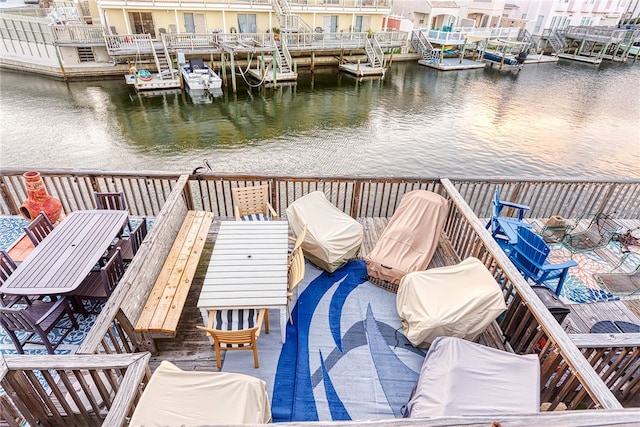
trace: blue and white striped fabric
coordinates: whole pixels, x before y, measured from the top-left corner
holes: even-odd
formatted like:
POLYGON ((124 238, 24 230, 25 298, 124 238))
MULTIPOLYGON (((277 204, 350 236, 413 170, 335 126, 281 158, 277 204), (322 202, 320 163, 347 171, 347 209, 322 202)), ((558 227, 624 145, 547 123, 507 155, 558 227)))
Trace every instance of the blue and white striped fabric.
POLYGON ((265 214, 252 214, 250 215, 242 216, 241 219, 243 221, 267 221, 271 219, 265 214))
MULTIPOLYGON (((214 329, 218 330, 227 331, 240 330, 254 328, 257 324, 257 319, 259 310, 255 309, 237 309, 233 310, 219 310, 215 312, 214 329)), ((221 343, 220 346, 230 348, 237 347, 250 346, 250 343, 238 344, 233 344, 221 343)))

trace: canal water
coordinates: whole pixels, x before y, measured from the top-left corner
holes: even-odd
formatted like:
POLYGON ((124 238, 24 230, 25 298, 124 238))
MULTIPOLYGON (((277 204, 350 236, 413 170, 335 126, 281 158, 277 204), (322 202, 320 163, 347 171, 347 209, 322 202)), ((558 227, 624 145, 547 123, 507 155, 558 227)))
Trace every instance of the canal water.
POLYGON ((603 64, 599 67, 561 60, 558 64, 528 65, 520 72, 500 72, 494 69, 440 72, 412 63, 395 62, 385 78, 361 81, 332 69, 318 70, 313 74, 303 69, 296 85, 254 89, 240 81, 237 95, 226 88, 222 96, 195 101, 183 91, 144 97, 125 84, 123 78, 101 81, 67 83, 33 75, 2 70, 0 77, 0 166, 32 169, 51 168, 191 171, 207 158, 215 171, 223 173, 388 176, 503 177, 555 177, 619 178, 640 176, 640 64, 603 64))

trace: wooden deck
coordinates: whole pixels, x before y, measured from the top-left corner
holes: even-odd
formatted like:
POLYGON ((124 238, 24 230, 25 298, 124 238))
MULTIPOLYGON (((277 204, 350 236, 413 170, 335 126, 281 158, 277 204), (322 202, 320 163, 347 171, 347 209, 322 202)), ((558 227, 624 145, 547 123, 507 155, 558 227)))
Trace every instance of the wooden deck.
POLYGON ((599 321, 608 320, 614 321, 619 320, 633 323, 640 324, 640 300, 625 300, 623 301, 615 301, 597 302, 581 304, 570 304, 568 306, 571 311, 563 323, 563 326, 568 334, 588 334, 593 324, 599 321))
MULTIPOLYGON (((204 250, 185 305, 177 330, 176 338, 157 340, 159 355, 151 357, 150 364, 151 369, 155 370, 162 360, 169 360, 184 370, 197 370, 217 371, 214 350, 209 340, 203 332, 195 328, 202 323, 202 316, 196 306, 214 244, 220 224, 220 220, 228 219, 233 220, 233 218, 216 218, 211 227, 204 250)), ((358 257, 362 258, 372 250, 388 222, 389 218, 366 218, 360 220, 364 231, 363 243, 358 257)), ((439 267, 454 264, 458 262, 453 250, 447 242, 442 239, 433 257, 429 267, 439 267)), ((274 320, 278 316, 272 316, 274 320)))
MULTIPOLYGON (((153 371, 162 360, 169 360, 185 370, 217 370, 214 351, 209 339, 196 326, 202 324, 202 317, 196 305, 221 220, 234 218, 216 218, 211 227, 199 266, 193 281, 178 327, 176 338, 157 340, 159 354, 151 358, 150 365, 153 371)), ((563 326, 568 333, 589 333, 590 326, 601 320, 623 320, 640 324, 640 300, 628 300, 624 301, 600 302, 585 304, 569 304, 571 312, 563 322, 563 326)), ((363 258, 372 250, 389 221, 389 218, 365 218, 358 221, 363 225, 364 239, 358 258, 363 258)), ((460 261, 446 240, 441 240, 428 268, 452 265, 460 261)), ((616 254, 604 254, 605 259, 611 259, 612 263, 620 257, 616 254)), ((499 342, 485 344, 500 347, 499 342)), ((494 339, 499 339, 496 333, 494 339)))

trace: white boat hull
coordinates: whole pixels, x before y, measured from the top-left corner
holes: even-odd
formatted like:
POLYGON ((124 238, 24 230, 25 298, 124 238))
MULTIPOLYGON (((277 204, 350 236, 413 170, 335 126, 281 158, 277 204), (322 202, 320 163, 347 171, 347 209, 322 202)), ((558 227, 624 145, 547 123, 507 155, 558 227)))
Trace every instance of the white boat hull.
POLYGON ((191 70, 190 65, 184 65, 181 69, 182 76, 185 88, 189 88, 191 90, 207 90, 211 91, 215 89, 220 89, 222 86, 222 79, 210 68, 205 66, 203 69, 191 70))

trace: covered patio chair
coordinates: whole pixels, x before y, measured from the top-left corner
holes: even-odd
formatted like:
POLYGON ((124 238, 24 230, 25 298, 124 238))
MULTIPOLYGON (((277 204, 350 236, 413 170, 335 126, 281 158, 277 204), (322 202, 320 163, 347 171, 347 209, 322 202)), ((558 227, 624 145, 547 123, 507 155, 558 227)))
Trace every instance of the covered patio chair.
POLYGON ((619 225, 612 216, 603 212, 597 212, 584 230, 577 229, 580 221, 576 221, 576 226, 571 230, 567 231, 562 239, 562 243, 572 254, 585 252, 594 250, 608 245, 611 240, 615 235, 619 225))
POLYGON ((513 248, 509 255, 510 260, 523 275, 526 279, 530 279, 536 284, 550 286, 546 282, 556 279, 558 280, 555 290, 555 295, 560 295, 565 280, 568 274, 569 268, 579 265, 576 261, 572 260, 557 264, 551 264, 546 260, 551 250, 541 237, 528 228, 524 227, 519 227, 517 233, 517 243, 513 248))
POLYGON ((493 213, 491 218, 485 227, 491 230, 492 236, 499 242, 504 242, 510 245, 515 245, 517 238, 517 229, 520 225, 531 229, 532 225, 524 221, 524 215, 526 211, 530 210, 529 206, 512 202, 506 201, 500 199, 500 186, 497 184, 493 201, 493 213), (506 215, 510 209, 514 215, 506 215))
POLYGON ((262 424, 271 422, 271 410, 265 382, 255 377, 237 373, 192 371, 184 371, 167 361, 162 361, 151 377, 142 394, 129 423, 130 426, 145 426, 149 427, 170 426, 194 426, 217 425, 262 424))
POLYGON ((47 302, 40 300, 31 301, 31 304, 20 308, 16 307, 0 307, 0 324, 4 328, 14 344, 18 353, 24 354, 24 345, 29 344, 44 345, 49 354, 54 354, 55 350, 73 329, 78 329, 78 324, 66 297, 60 297, 55 301, 47 302), (67 317, 71 325, 62 324, 62 320, 67 317), (57 334, 49 334, 54 330, 58 330, 57 334))
POLYGON ((258 350, 257 341, 263 323, 266 319, 265 328, 265 332, 269 334, 268 310, 264 309, 234 309, 230 310, 217 310, 209 313, 209 327, 195 326, 210 335, 213 340, 216 357, 216 362, 218 370, 222 368, 221 350, 249 350, 253 351, 254 361, 254 367, 259 368, 258 350))
POLYGON ((44 212, 41 212, 38 216, 25 227, 23 229, 35 247, 54 229, 52 224, 44 212))
POLYGON ((375 246, 365 258, 368 276, 373 284, 395 291, 402 277, 411 272, 425 270, 435 253, 448 211, 448 203, 446 199, 438 194, 423 190, 416 190, 404 194, 399 205, 375 246))
POLYGON ((287 219, 294 235, 299 236, 304 226, 307 227, 306 235, 301 246, 307 259, 317 266, 330 273, 335 271, 358 253, 363 239, 363 226, 350 216, 339 209, 330 202, 322 191, 314 191, 294 201, 286 209, 287 219))
POLYGON ((235 207, 234 209, 236 221, 245 220, 278 220, 279 216, 269 202, 268 184, 254 186, 240 187, 232 188, 232 195, 235 207))
POLYGON ((396 308, 402 323, 403 333, 415 347, 428 347, 438 336, 453 336, 470 340, 476 339, 506 308, 501 288, 482 262, 475 258, 470 257, 456 265, 431 269, 407 274, 401 280, 396 298, 396 308))

